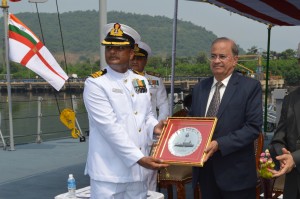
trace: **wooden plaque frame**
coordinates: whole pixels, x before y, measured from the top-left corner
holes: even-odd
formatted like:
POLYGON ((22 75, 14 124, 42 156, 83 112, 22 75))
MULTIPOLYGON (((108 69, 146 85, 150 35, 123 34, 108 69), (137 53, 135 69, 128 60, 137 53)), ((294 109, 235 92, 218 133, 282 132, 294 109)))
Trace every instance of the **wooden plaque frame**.
POLYGON ((202 167, 204 163, 203 162, 205 155, 204 150, 210 142, 217 122, 217 118, 193 117, 169 117, 167 120, 167 124, 164 128, 156 147, 154 148, 153 157, 161 159, 165 162, 170 164, 179 165, 186 165, 202 167))

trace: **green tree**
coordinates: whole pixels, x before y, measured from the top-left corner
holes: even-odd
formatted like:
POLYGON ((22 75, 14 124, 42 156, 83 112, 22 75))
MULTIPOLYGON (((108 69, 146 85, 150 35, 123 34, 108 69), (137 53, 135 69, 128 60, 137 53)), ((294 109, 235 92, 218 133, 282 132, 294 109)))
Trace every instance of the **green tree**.
POLYGON ((203 51, 200 51, 197 56, 196 59, 196 63, 199 64, 206 64, 208 62, 207 53, 203 51))
POLYGON ((247 53, 245 54, 257 54, 258 52, 258 47, 257 46, 253 46, 249 49, 247 49, 247 53))
POLYGON ((297 52, 295 50, 291 49, 288 49, 279 54, 279 58, 284 59, 291 59, 296 58, 297 52))

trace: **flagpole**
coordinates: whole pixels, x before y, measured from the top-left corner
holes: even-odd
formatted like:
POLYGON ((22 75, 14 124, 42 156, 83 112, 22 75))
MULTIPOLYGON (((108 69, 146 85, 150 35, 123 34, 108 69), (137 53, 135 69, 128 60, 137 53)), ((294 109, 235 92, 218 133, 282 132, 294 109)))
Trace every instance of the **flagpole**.
POLYGON ((171 89, 170 93, 171 93, 170 107, 170 115, 173 115, 174 97, 174 81, 175 73, 176 55, 176 47, 177 29, 177 25, 178 7, 178 0, 175 0, 174 12, 173 25, 173 31, 172 54, 172 62, 171 79, 171 89))
MULTIPOLYGON (((107 22, 107 0, 99 0, 99 27, 100 43, 105 37, 104 33, 103 32, 103 28, 107 22)), ((105 55, 105 50, 104 46, 100 45, 100 69, 106 68, 104 67, 108 64, 106 64, 105 55)))
POLYGON ((7 71, 7 85, 8 101, 9 117, 9 121, 10 139, 10 151, 14 151, 15 150, 14 145, 13 126, 12 117, 12 109, 11 90, 10 67, 9 62, 9 58, 8 53, 9 55, 8 46, 8 9, 7 0, 2 0, 2 4, 1 6, 3 9, 4 28, 5 52, 5 59, 7 71))

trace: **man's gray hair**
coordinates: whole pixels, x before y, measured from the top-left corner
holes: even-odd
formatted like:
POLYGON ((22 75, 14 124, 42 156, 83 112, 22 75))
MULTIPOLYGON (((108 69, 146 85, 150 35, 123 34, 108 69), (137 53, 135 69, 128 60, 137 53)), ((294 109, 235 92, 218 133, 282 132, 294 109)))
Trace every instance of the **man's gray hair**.
POLYGON ((232 43, 232 53, 234 56, 238 56, 239 53, 238 48, 236 44, 233 40, 226 37, 221 37, 219 38, 218 38, 213 41, 211 46, 212 46, 216 43, 222 41, 228 41, 232 43))

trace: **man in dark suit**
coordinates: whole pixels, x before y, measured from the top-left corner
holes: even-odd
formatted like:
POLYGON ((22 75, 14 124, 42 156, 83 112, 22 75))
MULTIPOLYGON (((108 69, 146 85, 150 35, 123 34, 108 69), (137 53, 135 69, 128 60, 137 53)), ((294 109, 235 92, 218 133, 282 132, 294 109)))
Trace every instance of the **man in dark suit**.
POLYGON ((233 40, 223 37, 215 40, 211 45, 210 66, 211 70, 214 76, 203 80, 196 85, 193 90, 193 96, 191 109, 189 113, 190 116, 201 117, 208 116, 213 117, 217 117, 218 121, 211 141, 205 150, 206 154, 203 167, 193 167, 193 185, 200 184, 202 199, 255 199, 255 188, 257 180, 257 176, 255 162, 254 142, 261 131, 262 121, 262 89, 259 81, 244 76, 234 72, 238 59, 238 48, 233 40), (218 112, 212 114, 210 106, 211 101, 215 101, 214 94, 218 84, 219 96, 218 112), (223 82, 220 85, 216 82, 223 82))
POLYGON ((300 110, 300 88, 297 89, 286 96, 285 96, 282 107, 280 119, 276 130, 270 144, 270 151, 273 156, 277 156, 276 158, 280 164, 280 168, 278 171, 274 170, 272 172, 274 177, 278 177, 286 174, 285 179, 284 191, 283 196, 284 199, 300 199, 300 110))

